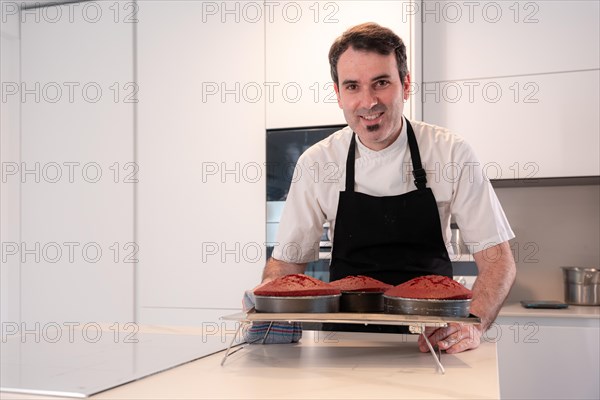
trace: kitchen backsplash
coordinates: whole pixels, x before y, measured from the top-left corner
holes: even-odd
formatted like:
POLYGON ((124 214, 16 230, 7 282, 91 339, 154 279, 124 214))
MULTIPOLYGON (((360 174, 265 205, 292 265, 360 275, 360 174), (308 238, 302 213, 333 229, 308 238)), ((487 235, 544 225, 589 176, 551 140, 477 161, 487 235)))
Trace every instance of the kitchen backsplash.
POLYGON ((550 299, 563 300, 564 296, 561 266, 585 266, 596 267, 600 266, 600 185, 589 185, 585 186, 561 186, 510 188, 497 188, 496 192, 517 237, 510 242, 517 266, 517 278, 507 302, 514 302, 524 299, 550 299))

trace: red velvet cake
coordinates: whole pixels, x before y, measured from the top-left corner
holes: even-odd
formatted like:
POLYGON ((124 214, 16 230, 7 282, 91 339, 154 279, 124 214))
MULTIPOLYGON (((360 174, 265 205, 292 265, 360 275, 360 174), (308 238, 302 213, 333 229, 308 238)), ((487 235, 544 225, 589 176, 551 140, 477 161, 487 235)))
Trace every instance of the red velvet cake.
POLYGON ((356 276, 350 276, 331 282, 330 285, 335 287, 344 292, 384 292, 393 286, 367 276, 358 275, 356 276))
POLYGON ((396 286, 386 291, 385 296, 414 299, 428 299, 451 300, 469 299, 472 298, 472 292, 459 283, 448 277, 437 275, 428 275, 415 278, 411 280, 396 286))
POLYGON ((329 284, 315 278, 302 274, 294 274, 292 275, 287 275, 266 283, 255 290, 254 295, 259 296, 289 297, 310 296, 315 296, 336 295, 341 293, 339 289, 329 284))

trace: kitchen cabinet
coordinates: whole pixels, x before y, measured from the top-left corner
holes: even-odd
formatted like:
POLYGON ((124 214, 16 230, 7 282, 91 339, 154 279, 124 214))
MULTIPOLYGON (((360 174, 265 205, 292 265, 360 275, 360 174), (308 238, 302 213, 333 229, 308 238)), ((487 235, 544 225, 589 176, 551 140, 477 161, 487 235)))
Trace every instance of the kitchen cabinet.
POLYGON ((598 69, 600 53, 598 45, 600 4, 596 1, 543 0, 534 2, 516 1, 451 2, 447 3, 425 0, 419 10, 418 17, 423 19, 423 81, 431 82, 460 81, 470 79, 529 75, 598 69))
MULTIPOLYGON (((266 120, 267 128, 301 127, 323 125, 346 124, 342 112, 338 106, 331 78, 328 57, 329 48, 335 39, 351 26, 368 21, 374 21, 395 31, 404 41, 409 52, 410 70, 416 73, 413 78, 419 76, 414 66, 417 61, 413 49, 417 27, 407 10, 410 5, 407 1, 347 1, 325 2, 300 2, 287 1, 278 2, 273 12, 273 18, 267 22, 265 34, 265 54, 266 80, 273 89, 272 97, 266 100, 266 120)), ((412 100, 405 107, 405 115, 411 115, 411 110, 414 106, 412 100)))
POLYGON ((600 384, 598 380, 600 373, 600 315, 598 307, 571 306, 565 310, 528 310, 515 303, 503 308, 498 319, 486 334, 486 340, 494 342, 498 345, 498 365, 500 377, 500 390, 502 399, 563 399, 567 398, 588 399, 596 399, 600 397, 600 384))
POLYGON ((259 83, 264 82, 264 25, 249 18, 250 9, 237 8, 244 4, 180 1, 139 2, 139 22, 137 26, 137 45, 139 94, 137 148, 140 176, 137 192, 137 235, 140 251, 137 278, 137 315, 139 323, 156 324, 201 325, 216 323, 221 315, 240 308, 243 292, 258 284, 265 261, 265 121, 265 101, 259 83), (233 7, 233 14, 223 14, 229 6, 233 7))
MULTIPOLYGON (((19 216, 20 212, 20 179, 10 179, 4 174, 9 166, 20 165, 20 159, 19 139, 20 133, 20 117, 19 113, 20 105, 19 96, 7 96, 0 103, 0 157, 3 175, 0 181, 0 237, 3 243, 18 243, 20 236, 19 216)), ((2 89, 3 95, 11 83, 19 82, 20 66, 18 62, 20 49, 19 32, 19 18, 17 13, 10 15, 6 14, 0 26, 0 81, 7 86, 2 89)), ((19 320, 20 297, 19 278, 20 259, 16 257, 5 257, 0 264, 0 323, 15 321, 19 320)))
POLYGON ((47 323, 104 321, 108 322, 131 321, 135 315, 132 289, 134 284, 132 259, 136 257, 133 220, 134 180, 137 176, 133 148, 134 100, 136 89, 133 73, 133 25, 124 19, 114 17, 112 3, 97 2, 88 4, 53 5, 21 11, 20 42, 21 75, 16 94, 21 106, 20 133, 20 163, 7 179, 20 181, 20 240, 4 256, 20 260, 20 316, 24 329, 43 330, 47 323))
POLYGON ((435 93, 424 93, 423 111, 426 122, 448 127, 465 138, 474 147, 487 179, 531 179, 551 177, 600 175, 600 122, 596 110, 600 108, 600 70, 592 71, 490 79, 476 79, 463 82, 425 83, 426 87, 434 88, 435 93))
POLYGON ((423 28, 423 84, 417 88, 423 99, 423 119, 428 122, 447 127, 466 138, 474 147, 490 179, 511 179, 588 176, 600 176, 600 121, 598 117, 600 84, 600 47, 598 42, 600 21, 600 3, 585 1, 497 2, 443 4, 425 1, 422 6, 423 28))

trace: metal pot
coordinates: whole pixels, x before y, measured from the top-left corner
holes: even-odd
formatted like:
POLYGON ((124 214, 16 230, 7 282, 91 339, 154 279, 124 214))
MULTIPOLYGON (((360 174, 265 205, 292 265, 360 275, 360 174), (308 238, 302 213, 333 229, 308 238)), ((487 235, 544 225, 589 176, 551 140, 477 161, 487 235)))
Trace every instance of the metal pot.
POLYGON ((600 269, 596 268, 592 268, 568 266, 562 267, 564 280, 565 302, 574 305, 579 305, 596 306, 600 305, 600 269))

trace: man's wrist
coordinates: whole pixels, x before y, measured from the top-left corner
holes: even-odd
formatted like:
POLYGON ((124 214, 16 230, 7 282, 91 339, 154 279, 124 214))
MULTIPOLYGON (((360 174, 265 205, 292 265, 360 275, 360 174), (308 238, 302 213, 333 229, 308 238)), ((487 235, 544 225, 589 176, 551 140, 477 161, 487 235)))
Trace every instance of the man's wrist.
POLYGON ((471 317, 479 318, 480 322, 480 323, 476 324, 479 328, 482 333, 487 331, 489 329, 493 322, 489 317, 482 313, 471 313, 471 317))

